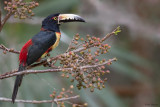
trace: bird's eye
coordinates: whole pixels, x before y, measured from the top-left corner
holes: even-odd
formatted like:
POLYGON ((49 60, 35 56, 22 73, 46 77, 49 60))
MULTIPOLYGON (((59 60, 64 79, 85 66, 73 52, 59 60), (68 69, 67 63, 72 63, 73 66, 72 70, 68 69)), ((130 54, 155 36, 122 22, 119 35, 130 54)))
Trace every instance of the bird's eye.
POLYGON ((55 20, 57 20, 57 17, 52 18, 55 20))

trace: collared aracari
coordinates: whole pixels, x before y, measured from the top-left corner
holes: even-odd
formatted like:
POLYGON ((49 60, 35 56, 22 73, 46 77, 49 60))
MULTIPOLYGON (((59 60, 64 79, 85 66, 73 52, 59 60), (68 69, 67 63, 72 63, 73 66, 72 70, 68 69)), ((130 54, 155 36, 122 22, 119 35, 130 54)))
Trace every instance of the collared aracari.
MULTIPOLYGON (((85 22, 85 20, 79 16, 74 14, 62 14, 56 13, 58 14, 53 14, 48 16, 48 17, 43 20, 41 29, 39 33, 38 33, 34 36, 27 42, 26 43, 22 48, 20 52, 19 59, 19 67, 18 72, 25 70, 27 66, 28 66, 37 61, 45 56, 52 50, 56 47, 58 46, 61 36, 60 30, 59 27, 61 23, 70 22, 85 22)), ((18 75, 16 78, 13 91, 12 97, 12 101, 14 104, 17 93, 22 81, 23 75, 18 75)))

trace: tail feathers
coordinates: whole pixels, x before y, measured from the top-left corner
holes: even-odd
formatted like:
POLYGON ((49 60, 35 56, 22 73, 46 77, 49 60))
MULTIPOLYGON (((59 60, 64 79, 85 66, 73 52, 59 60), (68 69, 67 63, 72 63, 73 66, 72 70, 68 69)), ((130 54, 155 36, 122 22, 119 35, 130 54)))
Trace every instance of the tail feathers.
MULTIPOLYGON (((16 78, 13 91, 12 97, 12 101, 14 104, 17 94, 19 86, 20 87, 23 77, 23 75, 18 75, 16 78)), ((22 63, 21 65, 20 63, 18 72, 25 70, 25 67, 22 63)))

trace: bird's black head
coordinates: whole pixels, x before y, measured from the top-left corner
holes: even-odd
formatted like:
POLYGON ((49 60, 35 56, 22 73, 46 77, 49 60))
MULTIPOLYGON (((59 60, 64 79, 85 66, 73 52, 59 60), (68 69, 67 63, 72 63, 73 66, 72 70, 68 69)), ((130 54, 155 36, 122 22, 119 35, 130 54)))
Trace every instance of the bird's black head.
POLYGON ((59 14, 59 13, 55 14, 50 15, 43 20, 42 24, 42 28, 46 29, 47 30, 59 32, 58 18, 59 14))
POLYGON ((79 16, 74 14, 62 14, 56 13, 58 14, 54 14, 50 15, 43 20, 42 24, 42 28, 46 29, 47 30, 58 32, 59 32, 59 26, 61 23, 70 22, 85 22, 85 20, 79 16))

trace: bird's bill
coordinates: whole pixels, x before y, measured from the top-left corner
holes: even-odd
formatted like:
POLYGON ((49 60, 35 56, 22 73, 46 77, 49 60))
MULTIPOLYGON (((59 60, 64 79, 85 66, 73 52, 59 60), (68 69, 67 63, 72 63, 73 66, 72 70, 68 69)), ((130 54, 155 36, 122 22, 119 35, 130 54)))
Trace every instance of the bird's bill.
POLYGON ((59 25, 62 21, 64 23, 67 22, 85 22, 85 20, 80 16, 73 14, 60 14, 58 17, 58 21, 59 25))

